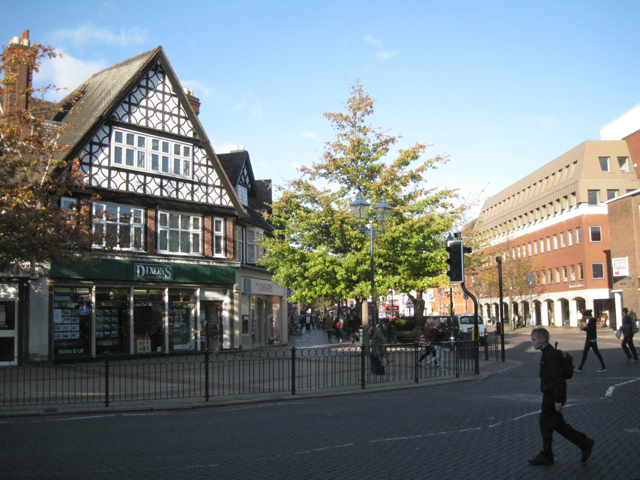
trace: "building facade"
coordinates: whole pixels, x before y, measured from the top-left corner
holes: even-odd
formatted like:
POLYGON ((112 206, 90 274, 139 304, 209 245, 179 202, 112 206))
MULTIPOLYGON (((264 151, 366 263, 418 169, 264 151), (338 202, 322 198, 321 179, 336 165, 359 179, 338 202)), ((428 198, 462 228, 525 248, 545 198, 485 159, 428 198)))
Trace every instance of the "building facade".
MULTIPOLYGON (((256 195, 256 182, 245 185, 246 191, 239 191, 216 155, 198 118, 200 104, 191 91, 183 90, 161 46, 94 74, 73 93, 82 99, 75 108, 68 108, 68 98, 53 106, 51 122, 69 127, 58 141, 71 147, 65 158, 80 159, 87 188, 61 200, 61 208, 75 208, 96 193, 100 197, 92 203, 93 227, 102 240, 95 243, 93 253, 78 253, 82 258, 64 265, 54 263, 31 277, 5 278, 0 287, 0 364, 9 365, 23 361, 56 360, 112 354, 133 355, 248 348, 287 341, 284 290, 271 283, 271 275, 256 264, 257 239, 273 230, 243 195, 256 195)), ((247 156, 243 171, 251 169, 247 156)), ((28 48, 28 40, 18 47, 28 48)))
MULTIPOLYGON (((622 140, 603 141, 586 141, 487 200, 483 205, 476 229, 488 239, 490 244, 486 251, 492 255, 515 261, 522 258, 530 270, 526 272, 533 281, 530 289, 506 292, 505 316, 511 321, 514 316, 533 320, 537 325, 577 326, 581 318, 580 311, 591 308, 596 315, 605 314, 615 321, 616 311, 612 290, 611 255, 607 201, 636 190, 640 185, 627 142, 622 140)), ((480 295, 482 313, 488 317, 499 315, 499 299, 494 295, 480 295)))

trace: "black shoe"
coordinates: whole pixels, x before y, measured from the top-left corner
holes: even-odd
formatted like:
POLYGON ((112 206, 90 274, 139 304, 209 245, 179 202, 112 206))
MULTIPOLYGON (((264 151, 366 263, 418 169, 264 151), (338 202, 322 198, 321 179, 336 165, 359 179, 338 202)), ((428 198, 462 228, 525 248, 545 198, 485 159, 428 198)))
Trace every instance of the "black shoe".
POLYGON ((587 461, 590 456, 591 455, 594 444, 595 443, 593 439, 588 439, 587 447, 586 445, 582 450, 581 448, 582 452, 581 462, 584 463, 587 461))
POLYGON ((553 455, 548 453, 541 452, 535 457, 528 460, 529 464, 532 465, 550 465, 554 464, 553 455))

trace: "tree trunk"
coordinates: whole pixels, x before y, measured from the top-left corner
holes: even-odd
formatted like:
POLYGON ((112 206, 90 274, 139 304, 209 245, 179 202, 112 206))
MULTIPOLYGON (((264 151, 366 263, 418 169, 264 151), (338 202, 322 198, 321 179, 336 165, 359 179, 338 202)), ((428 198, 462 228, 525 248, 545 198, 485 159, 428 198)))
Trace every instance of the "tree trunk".
POLYGON ((424 324, 425 322, 424 317, 424 313, 425 301, 423 297, 423 292, 417 292, 415 297, 410 294, 407 295, 413 303, 414 307, 414 315, 416 328, 420 329, 424 328, 424 324))

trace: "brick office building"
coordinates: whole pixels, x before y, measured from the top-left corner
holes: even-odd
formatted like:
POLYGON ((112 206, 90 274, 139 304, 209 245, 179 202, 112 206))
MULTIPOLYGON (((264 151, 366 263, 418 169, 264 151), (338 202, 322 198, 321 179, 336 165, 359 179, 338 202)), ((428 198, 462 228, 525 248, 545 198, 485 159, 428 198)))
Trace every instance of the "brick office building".
MULTIPOLYGON (((514 259, 526 257, 535 279, 532 295, 521 293, 512 297, 512 305, 505 304, 505 317, 531 315, 538 325, 577 326, 581 317, 579 312, 585 308, 592 309, 597 316, 604 312, 615 321, 616 310, 612 288, 611 265, 611 247, 609 241, 609 221, 606 201, 636 190, 640 185, 627 142, 622 140, 586 141, 490 198, 484 203, 476 228, 490 239, 490 252, 514 259)), ((498 316, 498 298, 480 298, 482 314, 498 316)))

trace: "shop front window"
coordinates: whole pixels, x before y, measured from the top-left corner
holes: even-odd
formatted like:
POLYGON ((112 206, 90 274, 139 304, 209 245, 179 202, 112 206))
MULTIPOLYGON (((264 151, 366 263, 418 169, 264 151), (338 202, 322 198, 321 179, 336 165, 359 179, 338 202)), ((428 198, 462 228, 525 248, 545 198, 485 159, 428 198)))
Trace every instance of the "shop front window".
POLYGON ((107 353, 129 353, 129 288, 96 287, 95 310, 95 336, 96 354, 101 355, 107 353))
POLYGON ((169 289, 169 307, 168 314, 169 336, 169 351, 191 350, 195 349, 194 340, 194 320, 196 301, 196 291, 185 289, 169 289))
POLYGON ((164 313, 164 289, 134 289, 134 353, 140 354, 154 352, 164 352, 165 338, 163 317, 164 313))
POLYGON ((55 287, 53 302, 53 336, 54 356, 58 358, 62 357, 82 355, 91 355, 90 341, 91 337, 91 313, 92 305, 90 287, 55 287))

